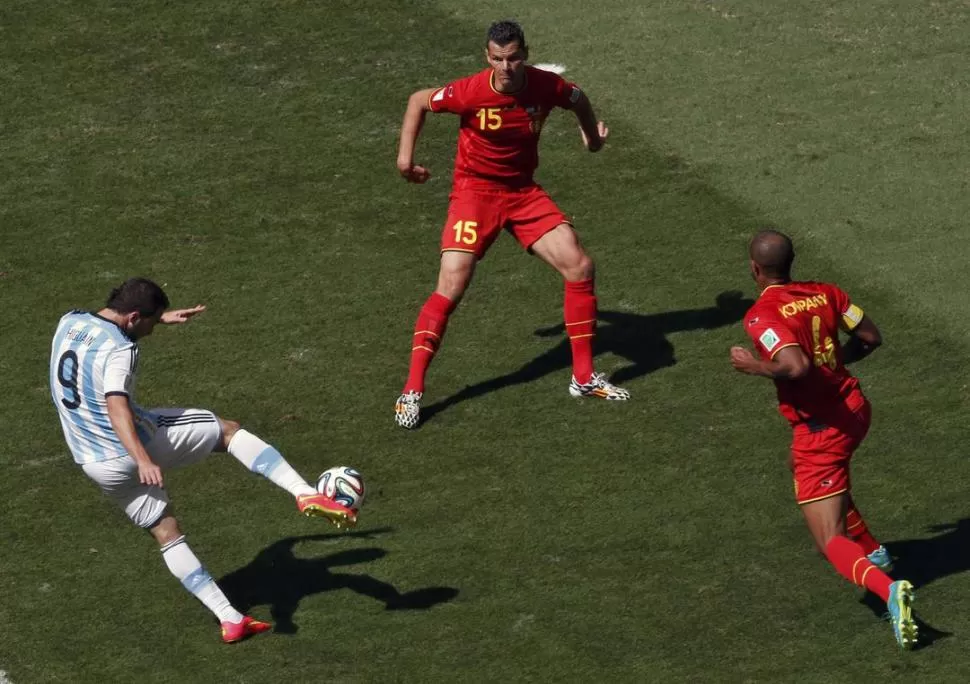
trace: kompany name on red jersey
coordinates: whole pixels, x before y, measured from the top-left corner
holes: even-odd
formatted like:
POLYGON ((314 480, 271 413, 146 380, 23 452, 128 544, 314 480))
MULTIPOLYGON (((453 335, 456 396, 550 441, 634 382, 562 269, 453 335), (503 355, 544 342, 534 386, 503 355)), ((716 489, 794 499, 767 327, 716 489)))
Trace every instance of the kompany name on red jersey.
POLYGON ((818 293, 818 294, 783 304, 778 307, 779 311, 784 318, 788 318, 802 312, 807 311, 821 307, 827 307, 829 303, 826 293, 818 293))

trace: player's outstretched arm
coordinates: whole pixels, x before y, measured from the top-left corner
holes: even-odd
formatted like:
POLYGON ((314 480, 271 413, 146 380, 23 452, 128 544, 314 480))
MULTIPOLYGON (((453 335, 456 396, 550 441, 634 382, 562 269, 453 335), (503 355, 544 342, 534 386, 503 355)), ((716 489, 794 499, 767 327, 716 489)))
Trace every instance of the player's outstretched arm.
POLYGON ((207 308, 203 305, 196 305, 195 307, 184 309, 173 310, 164 312, 159 321, 164 324, 180 324, 186 322, 196 315, 205 311, 207 308))
POLYGON ((401 127, 397 165, 399 172, 408 182, 419 183, 425 183, 430 177, 430 173, 426 168, 414 164, 414 152, 419 135, 422 129, 426 115, 430 110, 430 99, 437 88, 418 90, 410 96, 401 127))
POLYGON ((882 337, 878 328, 867 314, 851 332, 849 340, 843 347, 843 363, 848 364, 861 360, 869 355, 882 344, 882 337))
POLYGON ((163 486, 162 470, 154 463, 138 437, 135 427, 133 413, 131 409, 128 396, 121 394, 107 395, 106 400, 109 419, 116 434, 128 453, 136 462, 141 484, 163 486))
POLYGON ((785 379, 796 380, 806 375, 810 368, 810 361, 801 348, 796 345, 781 348, 771 361, 765 361, 755 357, 751 351, 743 347, 736 346, 731 348, 731 363, 736 370, 743 373, 776 379, 785 379))
POLYGON ((603 121, 598 121, 590 101, 583 92, 572 109, 577 118, 584 146, 591 152, 597 152, 602 148, 610 131, 603 121))

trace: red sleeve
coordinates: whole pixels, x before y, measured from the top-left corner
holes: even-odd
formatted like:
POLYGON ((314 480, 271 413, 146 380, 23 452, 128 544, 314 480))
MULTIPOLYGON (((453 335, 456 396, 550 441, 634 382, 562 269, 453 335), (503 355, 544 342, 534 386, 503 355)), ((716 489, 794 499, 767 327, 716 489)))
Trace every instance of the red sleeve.
POLYGON ((833 300, 833 306, 837 315, 840 316, 846 312, 851 304, 849 296, 836 285, 833 284, 828 286, 833 300))
POLYGON ((465 78, 437 89, 431 95, 429 99, 429 107, 431 111, 436 113, 445 112, 460 114, 464 111, 465 104, 464 100, 464 96, 467 90, 465 86, 465 78))
POLYGON ((853 331, 859 324, 862 320, 864 316, 863 310, 852 302, 848 294, 835 285, 829 285, 830 294, 840 327, 847 332, 853 331))
POLYGON ((565 109, 571 109, 579 100, 582 95, 581 89, 575 84, 567 81, 557 74, 549 73, 553 80, 551 86, 551 100, 550 104, 565 109))
POLYGON ((782 349, 789 346, 798 346, 798 342, 793 332, 779 318, 762 316, 752 310, 745 319, 745 329, 762 358, 770 360, 782 349))

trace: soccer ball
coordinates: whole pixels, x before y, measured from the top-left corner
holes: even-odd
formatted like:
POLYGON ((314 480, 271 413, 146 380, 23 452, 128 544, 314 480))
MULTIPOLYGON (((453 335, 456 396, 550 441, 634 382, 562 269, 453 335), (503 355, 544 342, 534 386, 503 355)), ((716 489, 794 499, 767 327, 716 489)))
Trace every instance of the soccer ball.
POLYGON ((321 474, 317 481, 317 491, 332 499, 338 503, 356 511, 360 508, 366 498, 366 489, 362 475, 355 469, 343 466, 328 469, 321 474))

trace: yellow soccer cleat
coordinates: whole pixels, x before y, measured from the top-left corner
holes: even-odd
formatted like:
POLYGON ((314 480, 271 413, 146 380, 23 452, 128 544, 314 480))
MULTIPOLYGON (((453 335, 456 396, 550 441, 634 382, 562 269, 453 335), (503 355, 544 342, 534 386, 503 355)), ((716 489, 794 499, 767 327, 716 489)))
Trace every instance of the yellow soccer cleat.
POLYGON ((899 646, 905 650, 911 650, 916 646, 918 639, 918 629, 912 615, 912 603, 914 599, 913 586, 905 579, 891 583, 889 598, 887 603, 895 637, 899 646))

